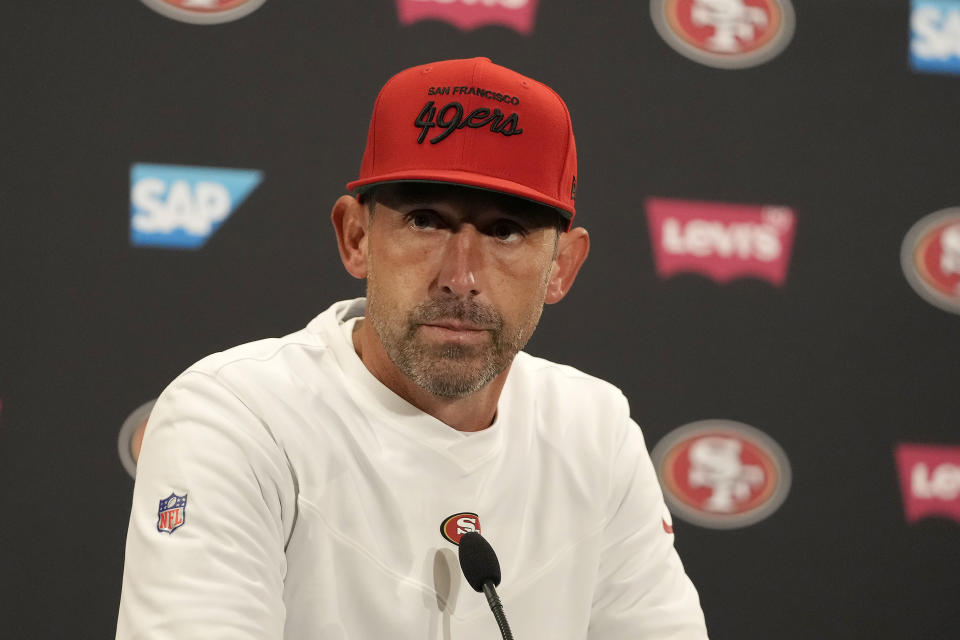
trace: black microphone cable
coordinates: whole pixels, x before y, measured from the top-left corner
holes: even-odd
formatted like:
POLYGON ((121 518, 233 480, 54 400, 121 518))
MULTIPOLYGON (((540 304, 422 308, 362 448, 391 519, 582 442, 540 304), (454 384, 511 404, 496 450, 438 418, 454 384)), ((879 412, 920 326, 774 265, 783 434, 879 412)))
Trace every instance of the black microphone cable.
POLYGON ((501 577, 500 565, 495 553, 490 544, 477 532, 468 532, 461 537, 459 548, 459 561, 466 580, 475 591, 484 593, 501 633, 503 640, 514 640, 505 615, 502 604, 495 588, 500 583, 501 577))

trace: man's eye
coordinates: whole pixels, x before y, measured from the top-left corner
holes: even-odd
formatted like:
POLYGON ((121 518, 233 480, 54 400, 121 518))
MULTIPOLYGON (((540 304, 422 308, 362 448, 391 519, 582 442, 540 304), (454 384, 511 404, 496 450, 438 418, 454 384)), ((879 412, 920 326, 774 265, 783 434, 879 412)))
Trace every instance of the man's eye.
POLYGON ((425 211, 415 211, 408 214, 407 217, 409 222, 414 228, 421 229, 429 229, 436 228, 438 225, 436 215, 425 211))
POLYGON ((490 235, 499 240, 505 241, 518 240, 525 234, 525 230, 519 224, 509 221, 504 220, 494 223, 490 229, 490 235))

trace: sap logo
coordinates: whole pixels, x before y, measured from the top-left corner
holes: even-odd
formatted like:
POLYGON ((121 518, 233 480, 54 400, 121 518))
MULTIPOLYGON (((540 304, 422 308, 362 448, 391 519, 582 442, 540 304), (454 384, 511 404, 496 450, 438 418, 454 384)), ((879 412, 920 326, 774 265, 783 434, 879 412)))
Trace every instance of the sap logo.
POLYGON ((397 0, 398 16, 401 24, 405 26, 421 20, 430 19, 445 21, 463 30, 470 30, 484 25, 497 24, 511 28, 523 35, 529 35, 533 30, 538 0, 397 0))
POLYGON ((766 280, 779 287, 785 282, 795 229, 795 214, 791 208, 779 206, 746 205, 653 198, 649 198, 646 204, 658 275, 664 279, 681 272, 699 273, 723 284, 739 277, 754 277, 766 280))
POLYGON ((131 213, 130 242, 135 246, 144 246, 183 249, 195 249, 203 246, 209 238, 262 181, 262 171, 250 170, 147 164, 134 164, 131 168, 131 213))
POLYGON ((960 74, 960 3, 955 0, 914 0, 912 4, 911 25, 910 62, 914 70, 924 72, 960 74))
POLYGON ((907 444, 898 444, 895 454, 904 502, 905 515, 908 522, 914 522, 925 517, 938 516, 952 518, 960 522, 960 447, 952 446, 907 444))

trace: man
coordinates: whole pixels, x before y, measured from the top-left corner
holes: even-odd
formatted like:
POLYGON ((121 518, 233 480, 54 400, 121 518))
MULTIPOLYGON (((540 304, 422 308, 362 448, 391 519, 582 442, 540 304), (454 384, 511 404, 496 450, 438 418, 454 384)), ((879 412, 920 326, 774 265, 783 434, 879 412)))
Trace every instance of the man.
POLYGON ((367 298, 337 303, 290 337, 254 342, 204 359, 175 380, 158 399, 143 441, 129 532, 117 638, 331 638, 490 639, 500 634, 483 597, 464 587, 455 547, 466 531, 481 531, 496 549, 504 572, 500 589, 516 638, 706 638, 699 600, 674 551, 672 529, 643 440, 621 393, 606 382, 520 352, 537 325, 543 305, 564 298, 589 250, 587 231, 573 226, 577 158, 568 112, 562 100, 546 86, 482 58, 441 62, 405 70, 384 85, 373 111, 360 177, 333 206, 332 217, 343 262, 350 275, 367 280, 367 298))

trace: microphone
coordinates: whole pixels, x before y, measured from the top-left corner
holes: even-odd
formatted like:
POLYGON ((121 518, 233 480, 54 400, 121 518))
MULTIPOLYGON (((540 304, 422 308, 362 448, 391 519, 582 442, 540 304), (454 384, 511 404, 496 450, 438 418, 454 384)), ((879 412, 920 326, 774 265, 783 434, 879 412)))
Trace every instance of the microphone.
POLYGON ((495 590, 495 586, 500 584, 501 576, 500 565, 493 549, 479 532, 467 532, 461 537, 459 548, 459 560, 462 571, 467 581, 474 590, 484 593, 500 630, 503 640, 514 640, 504 613, 502 604, 495 590))

